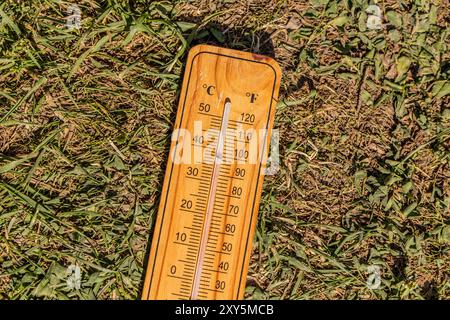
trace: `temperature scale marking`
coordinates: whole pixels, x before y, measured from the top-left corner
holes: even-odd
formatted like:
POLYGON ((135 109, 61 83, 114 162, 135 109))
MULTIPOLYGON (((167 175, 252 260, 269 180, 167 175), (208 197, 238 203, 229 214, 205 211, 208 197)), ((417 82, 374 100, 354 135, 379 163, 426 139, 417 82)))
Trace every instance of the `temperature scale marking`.
POLYGON ((253 237, 255 230, 270 136, 280 84, 281 72, 277 63, 269 57, 206 45, 199 45, 190 50, 185 73, 159 208, 154 230, 142 299, 243 299, 253 237))

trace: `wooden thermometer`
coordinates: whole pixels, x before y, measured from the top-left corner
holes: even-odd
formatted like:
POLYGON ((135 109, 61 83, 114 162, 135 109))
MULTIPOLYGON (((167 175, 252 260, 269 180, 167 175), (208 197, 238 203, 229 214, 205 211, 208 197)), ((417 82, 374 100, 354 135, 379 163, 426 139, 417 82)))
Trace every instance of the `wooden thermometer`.
POLYGON ((165 176, 159 208, 155 225, 142 299, 243 299, 246 279, 259 206, 271 132, 280 83, 281 72, 277 63, 269 57, 206 45, 199 45, 190 50, 185 73, 165 176))

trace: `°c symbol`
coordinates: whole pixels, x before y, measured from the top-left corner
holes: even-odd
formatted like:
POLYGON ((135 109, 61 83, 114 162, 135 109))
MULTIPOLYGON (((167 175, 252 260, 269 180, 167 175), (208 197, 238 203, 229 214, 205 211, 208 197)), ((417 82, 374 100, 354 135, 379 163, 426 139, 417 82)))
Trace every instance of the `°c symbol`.
POLYGON ((214 95, 215 87, 215 86, 205 84, 203 84, 202 88, 203 86, 204 90, 205 88, 208 95, 214 95))

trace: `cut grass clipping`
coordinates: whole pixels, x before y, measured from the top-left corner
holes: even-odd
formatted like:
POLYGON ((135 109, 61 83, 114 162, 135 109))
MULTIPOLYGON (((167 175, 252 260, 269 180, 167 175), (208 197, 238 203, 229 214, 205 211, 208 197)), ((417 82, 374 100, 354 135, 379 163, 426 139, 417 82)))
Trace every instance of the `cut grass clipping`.
POLYGON ((195 43, 208 43, 275 56, 284 70, 275 126, 280 132, 280 169, 276 175, 266 177, 246 290, 247 299, 450 299, 449 163, 450 157, 449 7, 446 1, 378 1, 379 11, 367 8, 375 3, 362 1, 129 1, 125 0, 87 1, 20 1, 5 0, 0 3, 0 299, 139 299, 152 225, 155 219, 186 54, 195 43))

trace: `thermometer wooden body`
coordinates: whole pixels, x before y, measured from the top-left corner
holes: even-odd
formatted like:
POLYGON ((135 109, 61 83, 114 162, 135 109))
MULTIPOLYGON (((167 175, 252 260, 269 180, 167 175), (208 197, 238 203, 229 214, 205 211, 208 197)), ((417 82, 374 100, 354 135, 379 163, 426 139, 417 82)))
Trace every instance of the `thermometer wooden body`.
POLYGON ((190 49, 183 83, 157 218, 155 224, 142 299, 243 299, 245 285, 259 205, 281 75, 279 65, 269 57, 206 45, 200 45, 190 49))

